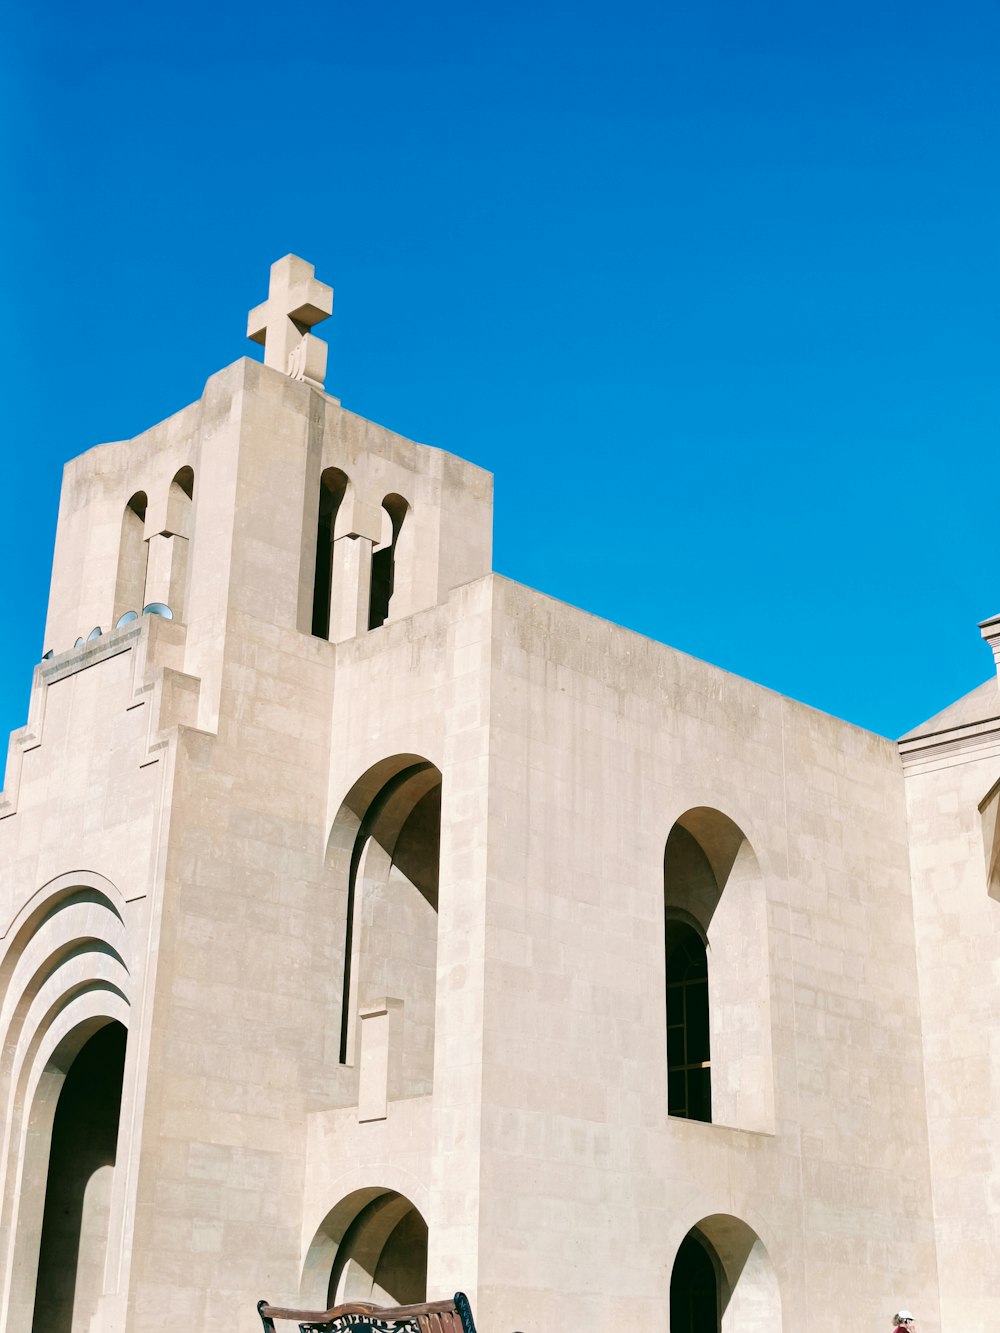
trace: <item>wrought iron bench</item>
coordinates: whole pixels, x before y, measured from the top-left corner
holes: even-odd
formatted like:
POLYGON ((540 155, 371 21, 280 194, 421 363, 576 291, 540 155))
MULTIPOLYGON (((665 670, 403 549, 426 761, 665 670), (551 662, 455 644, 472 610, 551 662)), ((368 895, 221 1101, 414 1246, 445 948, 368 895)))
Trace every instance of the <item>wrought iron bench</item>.
POLYGON ((355 1333, 476 1333, 470 1304, 464 1293, 459 1292, 450 1300, 396 1307, 379 1307, 363 1302, 348 1303, 320 1312, 299 1311, 271 1306, 264 1299, 258 1302, 257 1308, 263 1323, 264 1333, 275 1333, 274 1322, 284 1320, 297 1323, 302 1333, 340 1333, 343 1329, 355 1333))

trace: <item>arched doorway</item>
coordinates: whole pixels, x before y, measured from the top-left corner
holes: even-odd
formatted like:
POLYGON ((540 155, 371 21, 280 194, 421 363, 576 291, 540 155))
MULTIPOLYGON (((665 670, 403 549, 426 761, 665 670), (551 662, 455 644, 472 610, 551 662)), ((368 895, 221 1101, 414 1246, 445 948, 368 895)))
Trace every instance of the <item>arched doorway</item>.
POLYGON ((718 1284, 713 1261, 698 1232, 690 1232, 682 1242, 675 1259, 670 1286, 670 1333, 720 1333, 718 1284))
POLYGON ((68 1070, 57 1103, 52 1128, 32 1326, 36 1333, 86 1333, 103 1288, 113 1174, 116 1158, 127 1031, 118 1021, 105 1024, 85 1042, 68 1070))
POLYGON ((309 1300, 311 1291, 322 1282, 328 1307, 351 1301, 368 1301, 380 1306, 416 1303, 426 1300, 428 1228, 424 1218, 411 1200, 397 1191, 378 1187, 355 1191, 340 1202, 325 1218, 311 1244, 304 1275, 304 1298, 309 1300))
POLYGON ((782 1318, 779 1288, 769 1254, 756 1232, 740 1219, 723 1213, 705 1217, 682 1239, 673 1264, 670 1287, 670 1333, 782 1333, 782 1318))
POLYGON ((25 903, 0 946, 0 1099, 4 1109, 4 1159, 0 1164, 0 1229, 7 1234, 6 1263, 0 1267, 0 1301, 5 1305, 7 1333, 28 1333, 33 1326, 72 1332, 86 1330, 106 1297, 116 1290, 117 1268, 106 1264, 107 1255, 118 1252, 123 1201, 122 1181, 114 1174, 131 980, 126 962, 130 953, 123 895, 111 882, 95 872, 75 871, 52 879, 25 903))

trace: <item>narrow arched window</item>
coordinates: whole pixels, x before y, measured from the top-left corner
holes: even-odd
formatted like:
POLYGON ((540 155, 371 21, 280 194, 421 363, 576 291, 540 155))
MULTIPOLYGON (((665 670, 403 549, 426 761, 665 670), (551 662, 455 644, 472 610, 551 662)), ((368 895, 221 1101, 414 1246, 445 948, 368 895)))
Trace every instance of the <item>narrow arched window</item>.
POLYGON ((340 469, 328 468, 321 475, 317 519, 316 546, 312 610, 312 634, 323 639, 329 638, 333 558, 333 546, 337 515, 348 486, 348 478, 340 469))
POLYGON ((773 1133, 774 1103, 771 1047, 769 945, 766 887, 756 854, 740 828, 720 810, 702 806, 690 808, 676 820, 667 837, 664 853, 664 894, 668 1107, 670 1115, 773 1133))
POLYGON ((138 491, 130 498, 124 509, 122 518, 112 623, 116 624, 122 615, 130 611, 142 611, 146 577, 147 550, 144 530, 147 501, 146 492, 138 491))
POLYGON ((408 754, 378 763, 356 783, 340 808, 331 837, 331 869, 344 897, 344 960, 341 1017, 340 1060, 344 1064, 364 1063, 364 1010, 378 1001, 398 1005, 402 1020, 397 1087, 408 1096, 424 1095, 432 1088, 437 975, 437 930, 442 780, 440 770, 430 762, 408 754))
POLYGON ((708 966, 705 942, 694 927, 684 922, 668 921, 666 935, 666 989, 668 1080, 668 1114, 707 1122, 711 1122, 711 1071, 708 966))
POLYGON ((167 493, 165 510, 160 513, 160 526, 148 536, 145 587, 142 605, 161 604, 169 609, 172 618, 185 621, 190 542, 193 526, 194 473, 190 467, 186 466, 175 474, 167 493))
POLYGON ((177 471, 172 482, 172 487, 177 487, 178 491, 189 501, 193 501, 194 489, 194 472, 190 466, 185 466, 177 471))
POLYGON ((369 629, 380 627, 388 620, 390 605, 395 586, 397 545, 409 505, 399 494, 389 494, 383 501, 383 531, 381 543, 372 555, 371 583, 369 617, 369 629))
POLYGON ((170 570, 168 603, 176 619, 186 620, 187 596, 193 529, 194 474, 191 466, 185 466, 176 473, 171 484, 168 496, 167 534, 170 550, 170 570))

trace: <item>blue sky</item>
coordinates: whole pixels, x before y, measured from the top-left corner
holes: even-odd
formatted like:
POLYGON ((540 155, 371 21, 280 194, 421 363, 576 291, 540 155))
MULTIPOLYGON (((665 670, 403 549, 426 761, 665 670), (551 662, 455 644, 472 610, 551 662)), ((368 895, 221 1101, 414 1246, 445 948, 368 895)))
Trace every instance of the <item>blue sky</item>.
POLYGON ((351 409, 496 472, 495 567, 502 573, 884 734, 898 734, 986 678, 992 665, 975 623, 1000 610, 995 514, 1000 387, 999 5, 993 0, 958 3, 686 3, 318 4, 31 5, 15 0, 0 58, 4 141, 2 404, 5 459, 0 726, 24 723, 32 669, 45 647, 42 638, 61 464, 94 443, 130 437, 198 396, 209 374, 258 348, 244 340, 246 310, 265 297, 268 264, 289 250, 309 258, 337 291, 327 386, 351 409))

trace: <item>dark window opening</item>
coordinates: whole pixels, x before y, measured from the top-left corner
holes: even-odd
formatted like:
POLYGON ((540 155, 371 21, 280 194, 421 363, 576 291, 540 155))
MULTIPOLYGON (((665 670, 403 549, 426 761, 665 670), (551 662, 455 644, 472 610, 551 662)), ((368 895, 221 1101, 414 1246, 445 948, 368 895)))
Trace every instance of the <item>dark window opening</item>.
POLYGON ((382 507, 391 525, 391 539, 372 554, 368 626, 369 630, 383 626, 389 616, 390 602, 395 589, 397 545, 401 529, 409 507, 406 501, 399 495, 391 494, 383 499, 382 507))
POLYGON ((708 973, 706 946, 698 933, 688 924, 668 921, 666 948, 666 982, 668 1090, 668 1114, 706 1122, 711 1122, 711 1084, 708 973))
POLYGON ((720 1327, 718 1282, 712 1260, 705 1248, 690 1232, 679 1246, 672 1273, 670 1288, 670 1333, 719 1333, 720 1327))
POLYGON ((393 546, 387 546, 374 552, 372 557, 369 617, 369 629, 377 628, 384 624, 388 616, 389 605, 393 590, 394 576, 393 546))
POLYGON ((173 480, 176 485, 182 490, 189 500, 193 500, 194 480, 194 476, 193 469, 189 466, 184 466, 178 471, 173 480))
POLYGON ((333 547, 337 514, 347 488, 348 480, 345 474, 332 468, 324 470, 321 480, 317 522, 316 549, 312 611, 312 634, 323 639, 329 638, 332 582, 333 547))

